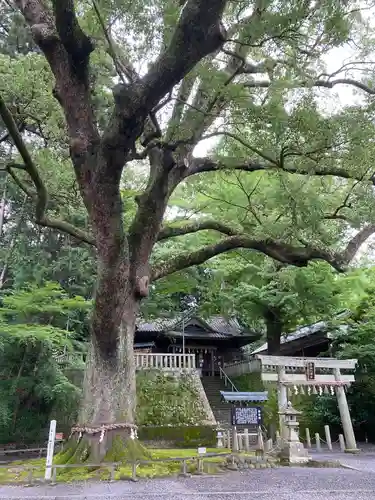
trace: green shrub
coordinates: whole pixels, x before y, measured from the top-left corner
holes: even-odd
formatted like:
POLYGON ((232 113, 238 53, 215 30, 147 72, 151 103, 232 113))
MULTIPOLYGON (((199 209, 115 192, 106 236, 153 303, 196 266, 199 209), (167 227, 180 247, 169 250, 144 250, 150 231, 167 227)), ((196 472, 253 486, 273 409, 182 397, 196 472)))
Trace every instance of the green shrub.
POLYGON ((212 426, 154 426, 152 427, 140 427, 138 430, 138 436, 140 440, 147 442, 167 442, 178 448, 195 448, 200 446, 211 447, 216 447, 217 433, 216 428, 212 426))
POLYGON ((200 397, 190 375, 185 373, 177 374, 164 373, 162 370, 145 370, 137 373, 137 406, 136 417, 138 426, 167 426, 194 425, 203 421, 206 419, 205 411, 200 401, 200 397))

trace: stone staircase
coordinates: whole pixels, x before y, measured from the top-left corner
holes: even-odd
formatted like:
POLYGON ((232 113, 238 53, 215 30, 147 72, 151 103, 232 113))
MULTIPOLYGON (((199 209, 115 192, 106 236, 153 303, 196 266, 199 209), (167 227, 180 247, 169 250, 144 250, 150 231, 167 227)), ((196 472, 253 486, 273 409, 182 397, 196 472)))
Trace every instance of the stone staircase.
POLYGON ((224 380, 217 376, 216 377, 208 376, 203 376, 201 379, 206 395, 211 407, 213 413, 218 424, 223 428, 229 428, 231 421, 231 405, 222 401, 221 398, 220 391, 226 391, 230 390, 224 385, 224 380))

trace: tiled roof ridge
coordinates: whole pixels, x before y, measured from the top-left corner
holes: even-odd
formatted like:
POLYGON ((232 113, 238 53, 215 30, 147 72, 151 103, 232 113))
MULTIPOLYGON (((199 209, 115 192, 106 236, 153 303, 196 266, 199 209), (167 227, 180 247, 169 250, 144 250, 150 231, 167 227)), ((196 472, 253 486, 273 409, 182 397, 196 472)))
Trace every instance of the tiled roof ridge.
POLYGON ((137 330, 148 331, 156 330, 161 332, 167 328, 171 330, 182 326, 183 320, 187 323, 195 319, 208 328, 216 332, 224 333, 225 332, 239 335, 245 333, 245 331, 241 326, 237 319, 233 317, 229 318, 219 314, 214 314, 206 318, 191 311, 190 313, 179 313, 175 316, 170 318, 157 318, 147 321, 140 317, 138 318, 137 325, 137 330))

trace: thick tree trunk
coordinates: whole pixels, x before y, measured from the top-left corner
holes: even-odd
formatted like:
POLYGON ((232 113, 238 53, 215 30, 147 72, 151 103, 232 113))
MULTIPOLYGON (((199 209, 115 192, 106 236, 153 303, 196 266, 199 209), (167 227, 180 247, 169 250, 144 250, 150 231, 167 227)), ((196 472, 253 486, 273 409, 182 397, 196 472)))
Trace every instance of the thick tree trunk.
POLYGON ((138 307, 134 300, 132 305, 129 300, 118 334, 118 341, 116 353, 110 358, 104 358, 94 339, 92 341, 85 374, 83 403, 79 417, 79 423, 83 425, 87 424, 98 426, 120 422, 134 424, 135 398, 135 371, 133 347, 136 314, 138 307))
POLYGON ((268 311, 265 316, 266 327, 267 343, 267 353, 270 355, 279 355, 281 348, 281 339, 283 327, 283 324, 279 316, 275 313, 271 311, 268 311))
POLYGON ((126 458, 138 458, 144 455, 144 450, 137 441, 135 421, 136 394, 135 364, 133 347, 136 315, 138 311, 139 302, 136 298, 128 297, 124 309, 121 326, 118 331, 116 351, 110 356, 103 352, 93 336, 86 365, 83 389, 83 397, 77 424, 72 429, 71 439, 66 451, 61 457, 62 462, 100 462, 104 460, 117 461, 126 458))

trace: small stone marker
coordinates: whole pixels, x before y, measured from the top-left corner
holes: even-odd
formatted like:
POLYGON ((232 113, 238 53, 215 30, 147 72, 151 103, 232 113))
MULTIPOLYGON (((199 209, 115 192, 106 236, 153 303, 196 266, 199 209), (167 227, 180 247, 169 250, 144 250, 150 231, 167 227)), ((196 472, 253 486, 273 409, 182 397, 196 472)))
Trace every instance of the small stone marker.
POLYGON ((198 455, 205 455, 207 453, 207 449, 204 447, 199 447, 198 450, 198 455))
POLYGON ((245 451, 249 451, 250 450, 250 446, 249 431, 248 429, 244 429, 244 447, 245 451))
POLYGON ((312 445, 311 447, 311 439, 310 432, 309 428, 306 428, 306 444, 307 448, 311 449, 312 445))
POLYGON ((316 449, 319 453, 320 452, 322 451, 321 446, 320 436, 319 433, 316 433, 315 436, 316 445, 316 449))
POLYGON ((265 444, 265 450, 267 453, 271 451, 273 447, 273 443, 272 439, 268 439, 265 444))
POLYGON ((324 427, 326 439, 327 445, 329 450, 332 451, 332 442, 330 432, 329 426, 327 425, 324 426, 324 427))
POLYGON ((341 451, 345 452, 346 447, 345 442, 344 435, 342 434, 339 435, 339 439, 340 447, 341 451))

